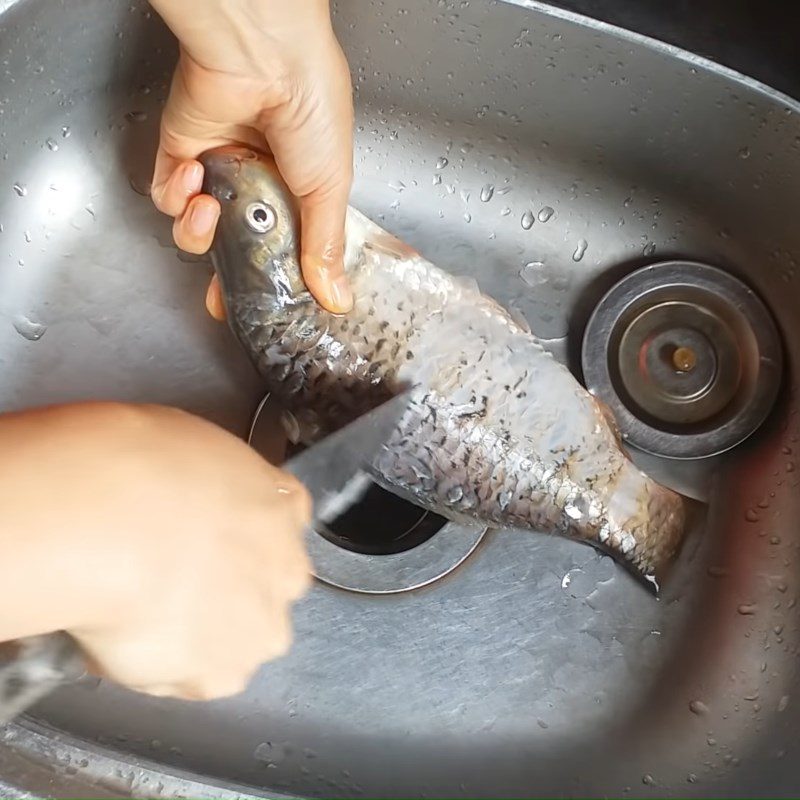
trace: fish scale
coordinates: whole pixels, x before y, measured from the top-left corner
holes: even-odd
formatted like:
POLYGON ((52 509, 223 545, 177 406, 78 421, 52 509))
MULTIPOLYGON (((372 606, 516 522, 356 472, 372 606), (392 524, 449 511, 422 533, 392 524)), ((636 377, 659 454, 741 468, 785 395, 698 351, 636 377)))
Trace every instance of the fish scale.
POLYGON ((612 423, 596 401, 510 314, 481 292, 475 282, 443 272, 354 209, 348 209, 345 264, 357 301, 348 315, 333 315, 317 305, 304 286, 298 262, 298 210, 270 158, 243 148, 228 147, 204 154, 206 189, 221 201, 221 214, 212 254, 231 326, 274 395, 292 412, 299 439, 307 444, 339 428, 410 384, 414 389, 408 410, 374 465, 376 482, 449 519, 476 518, 488 524, 557 533, 598 546, 646 577, 663 573, 679 547, 684 527, 683 500, 646 476, 625 456, 612 423), (271 206, 276 223, 270 231, 256 233, 247 222, 248 209, 259 203, 271 206))

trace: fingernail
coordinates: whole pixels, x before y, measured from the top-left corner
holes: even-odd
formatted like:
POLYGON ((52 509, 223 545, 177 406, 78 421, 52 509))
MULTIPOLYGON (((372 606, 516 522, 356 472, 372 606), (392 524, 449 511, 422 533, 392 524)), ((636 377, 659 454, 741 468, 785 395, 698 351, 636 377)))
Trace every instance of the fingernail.
POLYGON ((354 302, 353 294, 348 280, 346 275, 341 275, 330 283, 330 293, 332 301, 338 311, 343 313, 351 310, 354 302))
POLYGON ((219 212, 216 204, 207 203, 196 203, 192 206, 189 217, 189 226, 192 233, 196 236, 202 237, 211 232, 215 226, 219 212))
POLYGON ((194 162, 184 167, 181 181, 182 185, 187 194, 192 195, 199 193, 202 187, 203 173, 203 168, 201 164, 194 162))

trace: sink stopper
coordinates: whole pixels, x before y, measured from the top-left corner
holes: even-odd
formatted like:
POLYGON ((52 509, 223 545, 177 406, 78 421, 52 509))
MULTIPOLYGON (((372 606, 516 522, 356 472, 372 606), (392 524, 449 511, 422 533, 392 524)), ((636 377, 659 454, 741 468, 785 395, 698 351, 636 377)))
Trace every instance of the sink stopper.
POLYGON ((647 266, 626 276, 603 297, 590 318, 583 338, 582 363, 586 387, 611 409, 624 440, 648 453, 678 459, 707 458, 731 449, 749 437, 764 422, 777 397, 782 378, 783 355, 779 333, 769 311, 752 290, 736 278, 720 269, 694 262, 672 261, 647 266))

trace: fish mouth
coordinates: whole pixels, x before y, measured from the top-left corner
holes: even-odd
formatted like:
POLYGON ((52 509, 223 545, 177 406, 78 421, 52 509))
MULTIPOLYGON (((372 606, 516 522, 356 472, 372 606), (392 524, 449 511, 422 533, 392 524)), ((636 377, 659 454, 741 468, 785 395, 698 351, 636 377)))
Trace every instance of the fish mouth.
POLYGON ((198 159, 204 168, 204 180, 203 191, 220 199, 235 199, 229 195, 235 191, 232 183, 239 178, 244 163, 258 161, 264 157, 252 148, 241 145, 226 145, 205 151, 198 159), (227 194, 223 196, 217 196, 222 192, 227 194))

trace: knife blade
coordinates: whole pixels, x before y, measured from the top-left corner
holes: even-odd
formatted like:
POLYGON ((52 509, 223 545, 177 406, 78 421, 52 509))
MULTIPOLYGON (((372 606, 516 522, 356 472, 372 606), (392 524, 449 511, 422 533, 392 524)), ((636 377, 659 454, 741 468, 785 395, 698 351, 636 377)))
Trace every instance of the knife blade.
MULTIPOLYGON (((316 519, 324 519, 339 508, 348 488, 359 485, 359 476, 363 475, 382 445, 386 442, 407 408, 410 394, 407 390, 303 451, 281 466, 307 486, 314 503, 316 519)), ((86 674, 86 663, 81 649, 76 640, 63 630, 0 644, 0 726, 9 722, 61 685, 74 682, 86 674)))
POLYGON ((286 461, 282 467, 301 481, 310 493, 314 504, 314 515, 317 520, 326 521, 337 514, 358 497, 359 493, 372 480, 367 476, 372 463, 379 450, 387 441, 408 407, 410 391, 405 390, 341 429, 329 435, 286 461))

